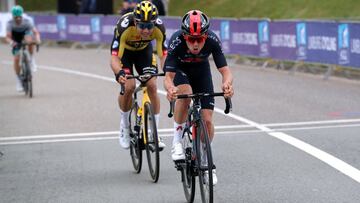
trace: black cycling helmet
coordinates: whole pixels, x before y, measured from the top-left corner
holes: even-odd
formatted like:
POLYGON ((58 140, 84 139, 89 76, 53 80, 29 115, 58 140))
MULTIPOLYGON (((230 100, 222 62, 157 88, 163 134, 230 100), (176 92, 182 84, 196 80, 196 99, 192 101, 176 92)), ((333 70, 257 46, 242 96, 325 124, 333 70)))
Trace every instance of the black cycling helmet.
POLYGON ((143 1, 139 3, 138 3, 134 9, 134 16, 136 21, 139 22, 155 22, 158 17, 158 12, 156 6, 151 3, 152 2, 147 1, 143 1))
POLYGON ((185 34, 193 36, 199 36, 204 34, 207 33, 209 28, 210 24, 208 17, 202 12, 198 10, 191 10, 184 15, 182 19, 182 23, 181 28, 185 34))

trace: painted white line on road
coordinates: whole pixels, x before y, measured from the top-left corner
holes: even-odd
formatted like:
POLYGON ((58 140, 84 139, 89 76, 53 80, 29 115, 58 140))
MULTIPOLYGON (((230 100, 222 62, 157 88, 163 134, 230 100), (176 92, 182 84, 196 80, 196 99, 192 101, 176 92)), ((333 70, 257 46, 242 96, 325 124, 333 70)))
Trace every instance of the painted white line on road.
MULTIPOLYGON (((350 165, 327 153, 310 145, 299 140, 286 134, 281 132, 277 132, 274 130, 250 120, 236 115, 232 113, 225 115, 221 109, 215 107, 214 111, 229 117, 247 124, 256 128, 268 134, 273 137, 281 140, 315 157, 346 175, 360 183, 360 171, 350 165)), ((113 78, 106 77, 88 73, 66 69, 49 66, 39 66, 40 68, 62 72, 100 79, 102 80, 114 82, 113 78)), ((166 92, 162 90, 158 90, 158 93, 166 95, 166 92)))
MULTIPOLYGON (((239 121, 246 123, 255 127, 259 129, 273 137, 283 141, 315 157, 344 174, 356 181, 360 184, 360 171, 354 167, 339 159, 321 150, 316 148, 313 146, 293 137, 282 132, 277 132, 274 130, 266 127, 250 120, 230 113, 228 116, 239 121)), ((219 113, 225 115, 222 109, 216 108, 214 110, 219 113)))
MULTIPOLYGON (((89 137, 103 135, 117 135, 120 131, 105 131, 103 132, 91 132, 77 133, 59 134, 37 135, 22 136, 0 137, 0 141, 9 141, 22 140, 45 139, 65 138, 84 137, 89 137)), ((230 131, 226 129, 239 129, 253 127, 248 125, 227 125, 225 126, 215 126, 215 134, 238 134, 255 133, 264 132, 261 130, 236 130, 230 131), (221 131, 225 129, 227 131, 221 131)), ((339 128, 360 127, 360 124, 348 124, 350 125, 316 126, 307 127, 287 128, 278 128, 272 129, 275 131, 287 131, 310 130, 318 129, 339 128)), ((171 128, 167 128, 165 129, 158 129, 159 134, 167 132, 171 132, 174 130, 171 128)))
POLYGON ((261 124, 264 126, 268 127, 285 126, 302 125, 313 125, 322 124, 343 123, 347 123, 360 122, 360 119, 341 119, 337 120, 332 120, 314 121, 296 122, 285 123, 281 123, 265 124, 261 124))
POLYGON ((350 177, 359 183, 360 183, 360 171, 343 161, 321 150, 316 148, 309 144, 281 132, 271 132, 270 135, 283 141, 309 154, 314 156, 322 161, 335 168, 344 174, 350 177))

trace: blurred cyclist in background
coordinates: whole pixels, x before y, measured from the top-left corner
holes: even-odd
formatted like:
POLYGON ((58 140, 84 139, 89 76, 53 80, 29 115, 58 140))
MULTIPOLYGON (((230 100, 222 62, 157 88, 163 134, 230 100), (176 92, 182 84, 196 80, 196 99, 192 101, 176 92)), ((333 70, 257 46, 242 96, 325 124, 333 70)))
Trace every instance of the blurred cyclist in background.
MULTIPOLYGON (((152 40, 156 39, 156 49, 161 63, 160 65, 162 69, 166 57, 167 51, 165 45, 165 28, 162 22, 158 17, 158 12, 156 7, 149 1, 143 1, 138 3, 133 12, 126 14, 119 19, 115 28, 113 40, 111 44, 111 67, 114 73, 117 82, 125 85, 125 91, 124 95, 119 95, 118 99, 121 118, 119 140, 121 146, 126 149, 130 147, 130 139, 129 135, 130 131, 129 126, 129 115, 132 103, 132 95, 136 87, 135 79, 126 79, 126 75, 134 75, 133 65, 139 75, 148 73, 151 74, 156 74, 158 71, 156 60, 151 42, 152 40)), ((160 101, 157 91, 156 77, 152 77, 146 84, 148 92, 153 108, 157 126, 159 123, 160 101)), ((165 144, 160 139, 159 146, 160 148, 164 148, 165 144)))
MULTIPOLYGON (((182 17, 182 22, 181 29, 173 34, 169 42, 168 56, 166 57, 165 68, 166 74, 164 82, 164 86, 167 91, 167 97, 169 101, 176 99, 176 94, 207 93, 214 93, 209 61, 208 57, 212 55, 216 66, 222 77, 222 88, 225 97, 232 97, 234 91, 232 85, 233 77, 221 47, 221 42, 214 32, 209 29, 210 22, 207 16, 202 12, 198 10, 191 10, 182 17)), ((173 144, 171 152, 173 161, 181 160, 185 158, 182 142, 182 138, 188 109, 191 99, 182 99, 176 101, 174 113, 174 131, 173 144)), ((214 106, 214 98, 206 97, 201 99, 201 113, 206 125, 211 142, 214 135, 214 127, 212 119, 214 106)), ((213 172, 213 184, 217 184, 216 172, 214 168, 213 172)))
MULTIPOLYGON (((40 34, 29 19, 23 18, 23 13, 24 11, 22 7, 16 4, 11 10, 13 18, 7 23, 6 36, 5 40, 7 41, 12 48, 12 53, 14 57, 14 69, 17 77, 16 88, 17 91, 23 91, 22 84, 19 76, 20 72, 20 60, 19 51, 21 47, 18 45, 23 42, 27 43, 31 43, 36 42, 34 43, 40 44, 41 42, 40 38, 40 34)), ((35 63, 34 56, 33 57, 34 49, 34 45, 28 46, 31 57, 30 64, 32 71, 36 71, 37 67, 35 63)))

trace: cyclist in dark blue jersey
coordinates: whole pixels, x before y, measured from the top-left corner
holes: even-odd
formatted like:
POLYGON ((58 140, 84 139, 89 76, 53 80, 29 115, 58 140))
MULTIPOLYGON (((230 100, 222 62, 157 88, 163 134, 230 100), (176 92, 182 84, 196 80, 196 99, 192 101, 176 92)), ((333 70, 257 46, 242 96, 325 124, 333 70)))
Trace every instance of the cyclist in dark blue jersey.
MULTIPOLYGON (((19 52, 20 48, 18 45, 24 41, 28 43, 36 42, 38 45, 41 42, 39 33, 32 23, 29 19, 23 18, 23 13, 24 11, 22 7, 17 5, 12 8, 12 14, 13 18, 7 23, 6 36, 5 40, 9 43, 12 48, 12 52, 14 56, 14 69, 17 76, 17 82, 16 87, 17 91, 22 91, 23 89, 19 75, 20 73, 20 59, 19 52)), ((31 60, 30 62, 32 71, 36 71, 36 66, 33 55, 34 49, 34 45, 29 45, 29 51, 31 56, 31 60)))
MULTIPOLYGON (((167 97, 169 101, 174 100, 177 94, 187 94, 203 92, 214 92, 212 79, 208 57, 212 54, 216 66, 222 77, 222 89, 226 97, 232 97, 234 92, 232 85, 233 79, 232 74, 228 66, 221 47, 221 43, 216 34, 209 29, 210 24, 207 16, 199 10, 191 10, 183 16, 181 29, 173 34, 169 42, 168 51, 168 55, 165 62, 165 68, 166 74, 164 82, 164 86, 167 91, 167 97)), ((174 161, 184 159, 184 150, 181 143, 187 114, 187 109, 190 103, 190 100, 181 99, 176 101, 174 116, 174 133, 172 151, 172 158, 174 161)), ((209 132, 210 140, 212 140, 214 135, 214 128, 212 120, 214 105, 214 98, 207 97, 201 100, 202 111, 201 112, 209 132)), ((217 180, 215 170, 213 170, 213 183, 216 184, 217 180)))

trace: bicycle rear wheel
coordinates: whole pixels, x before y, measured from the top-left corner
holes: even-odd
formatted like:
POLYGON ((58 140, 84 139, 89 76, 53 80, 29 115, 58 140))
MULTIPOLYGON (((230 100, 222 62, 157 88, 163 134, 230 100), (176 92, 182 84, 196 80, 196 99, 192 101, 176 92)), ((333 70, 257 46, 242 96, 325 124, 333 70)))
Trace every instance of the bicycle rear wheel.
POLYGON ((130 154, 133 165, 134 168, 136 173, 140 173, 141 172, 142 162, 142 151, 141 147, 142 145, 142 141, 140 131, 140 126, 138 126, 136 121, 137 119, 137 112, 139 107, 138 106, 136 101, 130 111, 129 121, 130 125, 130 154))
POLYGON ((183 187, 185 196, 188 203, 192 203, 194 201, 195 191, 195 174, 193 165, 192 156, 193 150, 192 152, 193 146, 192 148, 193 143, 191 139, 191 135, 189 131, 184 131, 183 141, 183 145, 185 150, 185 163, 181 170, 182 180, 183 187))
POLYGON ((159 147, 157 129, 155 118, 152 108, 151 104, 147 101, 144 106, 145 108, 144 116, 145 116, 144 120, 145 128, 144 130, 145 134, 146 142, 145 146, 146 150, 149 169, 151 178, 155 184, 158 180, 159 176, 160 161, 159 158, 159 147))
POLYGON ((196 149, 198 169, 199 183, 200 190, 202 202, 207 203, 212 203, 213 201, 213 179, 212 175, 213 163, 211 149, 210 142, 207 129, 202 120, 199 120, 201 121, 197 123, 196 132, 196 149), (207 177, 205 177, 206 172, 207 173, 207 177))

